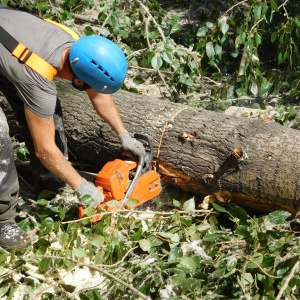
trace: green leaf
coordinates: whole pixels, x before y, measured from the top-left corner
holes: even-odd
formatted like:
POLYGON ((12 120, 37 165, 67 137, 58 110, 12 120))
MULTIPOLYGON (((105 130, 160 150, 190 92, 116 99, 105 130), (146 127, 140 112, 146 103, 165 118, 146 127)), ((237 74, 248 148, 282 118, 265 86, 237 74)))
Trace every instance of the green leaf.
POLYGON ((197 264, 195 260, 194 259, 194 258, 187 256, 183 256, 183 257, 179 259, 179 263, 183 266, 191 270, 191 271, 195 271, 197 267, 197 264))
POLYGON ((86 256, 86 253, 83 249, 79 248, 73 248, 72 253, 73 251, 73 255, 80 259, 86 256))
POLYGON ((88 207, 92 202, 93 204, 94 200, 90 195, 85 195, 81 198, 79 199, 81 200, 79 200, 81 204, 85 207, 88 207))
POLYGON ((166 239, 169 244, 169 246, 171 249, 177 246, 180 240, 180 238, 178 234, 177 233, 165 232, 158 232, 158 236, 159 235, 165 239, 166 239))
POLYGON ((250 238, 249 226, 247 225, 240 225, 236 227, 235 232, 235 233, 240 235, 246 238, 250 238))
POLYGON ((49 7, 49 3, 47 2, 39 2, 36 6, 37 9, 41 11, 46 11, 49 7))
POLYGON ((261 35, 259 33, 255 33, 254 37, 255 39, 255 44, 257 48, 261 43, 261 35))
POLYGON ((229 54, 234 58, 238 57, 239 53, 239 51, 237 50, 231 50, 230 49, 229 54))
POLYGON ((194 210, 195 210, 195 200, 196 199, 192 198, 188 200, 183 204, 183 210, 188 212, 194 210))
POLYGON ((212 42, 208 42, 206 45, 206 53, 208 57, 210 60, 214 58, 215 54, 214 46, 212 42))
POLYGON ((175 199, 173 199, 173 205, 176 207, 180 208, 181 206, 181 202, 175 199))
POLYGON ((99 248, 104 244, 105 240, 106 239, 102 236, 100 235, 98 235, 96 236, 91 239, 91 243, 92 245, 97 247, 98 248, 99 248))
POLYGON ((250 285, 254 282, 253 275, 252 277, 251 273, 243 273, 241 276, 242 282, 242 286, 250 285))
POLYGON ((300 18, 299 20, 296 16, 294 19, 295 24, 299 27, 300 27, 300 18))
POLYGON ((92 290, 88 291, 84 296, 81 292, 80 295, 80 299, 83 300, 103 300, 102 296, 100 294, 97 290, 92 290), (84 298, 85 297, 87 298, 84 298))
POLYGON ((28 148, 22 147, 16 150, 18 151, 16 152, 17 156, 21 161, 25 161, 29 159, 29 153, 27 149, 28 148))
POLYGON ((266 217, 268 221, 272 224, 277 225, 284 224, 287 218, 288 218, 292 215, 289 212, 281 210, 277 210, 277 211, 272 212, 266 217))
POLYGON ((133 241, 137 241, 139 240, 141 236, 143 231, 142 232, 142 228, 140 228, 132 235, 130 240, 133 241))
POLYGON ((213 233, 211 234, 207 234, 203 237, 203 241, 211 242, 215 242, 218 241, 223 238, 223 233, 213 233))
POLYGON ((205 26, 200 28, 199 28, 196 34, 198 38, 199 37, 205 37, 208 30, 209 29, 205 26))
POLYGON ((227 23, 227 18, 223 17, 219 19, 218 22, 221 32, 225 35, 228 31, 229 29, 229 25, 227 23))
POLYGON ((94 29, 90 26, 86 26, 83 31, 85 35, 86 36, 95 35, 96 33, 94 29))
POLYGON ((106 201, 106 205, 109 207, 120 207, 121 205, 122 204, 118 201, 116 200, 112 200, 107 202, 106 201))
POLYGON ((271 7, 268 7, 267 11, 265 12, 264 17, 265 21, 269 24, 272 22, 273 16, 273 11, 271 7))
POLYGON ((275 0, 271 0, 271 4, 272 8, 275 12, 279 12, 279 10, 275 0))
POLYGON ((99 264, 103 264, 103 262, 105 255, 105 251, 101 250, 99 252, 98 250, 94 258, 94 262, 96 265, 99 264))
POLYGON ((211 203, 215 210, 221 212, 227 213, 227 210, 222 206, 214 202, 211 203))
POLYGON ((250 90, 253 95, 256 96, 258 95, 258 87, 255 81, 252 81, 251 83, 250 90))
POLYGON ((261 93, 264 94, 268 93, 271 88, 272 88, 273 84, 266 79, 268 78, 263 77, 261 81, 261 93))
POLYGON ((151 248, 151 242, 147 239, 143 239, 139 241, 139 245, 142 250, 146 252, 150 252, 149 251, 151 248))
POLYGON ((263 257, 264 258, 262 254, 257 252, 252 255, 251 260, 254 261, 250 263, 246 266, 251 269, 259 268, 263 261, 263 257))
POLYGON ((39 266, 40 270, 44 273, 47 273, 52 263, 52 259, 48 258, 44 258, 40 261, 39 266))
POLYGON ((6 285, 0 288, 0 296, 1 298, 5 296, 9 290, 10 289, 10 285, 8 284, 6 284, 6 285))
POLYGON ((45 199, 39 199, 38 201, 37 199, 37 204, 43 206, 44 206, 48 205, 49 201, 45 199))
POLYGON ((298 257, 297 255, 280 262, 276 267, 276 275, 281 276, 285 276, 291 271, 295 264, 299 259, 299 255, 298 257))
POLYGON ((48 217, 44 219, 41 224, 41 228, 43 228, 43 234, 45 235, 50 233, 52 229, 53 224, 54 222, 52 218, 48 217))
POLYGON ((66 243, 70 241, 70 237, 68 233, 66 232, 62 233, 59 237, 59 241, 63 244, 66 243))
POLYGON ((294 120, 297 115, 297 113, 294 106, 291 106, 289 110, 288 120, 290 121, 294 120))
POLYGON ((210 22, 206 22, 206 26, 210 29, 212 29, 214 27, 214 23, 210 22))
POLYGON ((160 55, 161 54, 156 53, 152 59, 151 60, 151 64, 153 69, 155 70, 159 70, 163 63, 163 61, 160 55))
POLYGON ((262 11, 262 8, 260 4, 258 5, 256 5, 253 10, 255 19, 257 21, 260 19, 262 11))
POLYGON ((162 56, 163 60, 170 64, 172 63, 173 59, 172 53, 168 51, 164 51, 162 56))
MULTIPOLYGON (((93 206, 91 205, 87 207, 83 210, 83 211, 84 216, 91 216, 95 214, 95 210, 93 206)), ((89 220, 85 220, 82 222, 86 222, 87 225, 89 222, 89 220)))
POLYGON ((218 56, 221 61, 222 57, 223 49, 222 48, 219 44, 216 44, 215 47, 215 52, 217 56, 218 54, 218 56))
POLYGON ((235 206, 229 210, 229 214, 233 217, 238 219, 239 220, 240 224, 247 225, 248 214, 247 213, 244 209, 238 206, 235 206))
POLYGON ((65 290, 70 293, 73 293, 75 291, 76 287, 72 285, 62 284, 61 283, 61 287, 65 290))
POLYGON ((272 33, 271 36, 271 42, 273 43, 277 40, 278 36, 279 36, 277 31, 276 31, 272 33))
POLYGON ((273 266, 274 265, 275 257, 269 256, 268 257, 264 257, 263 261, 260 266, 262 268, 268 268, 273 266))
MULTIPOLYGON (((136 199, 131 198, 127 201, 126 205, 130 208, 134 207, 140 202, 136 199)), ((120 202, 119 205, 120 207, 120 202)))

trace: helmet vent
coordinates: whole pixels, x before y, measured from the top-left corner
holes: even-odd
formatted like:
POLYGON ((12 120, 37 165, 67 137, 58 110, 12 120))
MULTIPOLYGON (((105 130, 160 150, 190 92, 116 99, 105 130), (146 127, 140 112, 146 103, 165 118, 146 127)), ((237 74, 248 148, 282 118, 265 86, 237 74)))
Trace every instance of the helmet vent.
POLYGON ((91 60, 91 63, 95 65, 96 66, 98 66, 97 67, 100 71, 104 73, 104 75, 110 79, 112 81, 114 81, 114 79, 110 76, 108 72, 104 70, 101 66, 97 65, 98 64, 93 60, 91 60))

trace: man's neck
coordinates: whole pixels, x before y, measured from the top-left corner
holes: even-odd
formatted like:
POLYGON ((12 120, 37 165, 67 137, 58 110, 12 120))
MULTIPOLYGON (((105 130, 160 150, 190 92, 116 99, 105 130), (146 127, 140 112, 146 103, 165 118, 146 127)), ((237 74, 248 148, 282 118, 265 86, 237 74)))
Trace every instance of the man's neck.
POLYGON ((63 53, 62 58, 62 66, 60 70, 58 71, 57 76, 64 79, 71 80, 72 80, 73 74, 71 68, 70 70, 70 65, 67 60, 69 60, 68 59, 70 48, 66 48, 63 53))

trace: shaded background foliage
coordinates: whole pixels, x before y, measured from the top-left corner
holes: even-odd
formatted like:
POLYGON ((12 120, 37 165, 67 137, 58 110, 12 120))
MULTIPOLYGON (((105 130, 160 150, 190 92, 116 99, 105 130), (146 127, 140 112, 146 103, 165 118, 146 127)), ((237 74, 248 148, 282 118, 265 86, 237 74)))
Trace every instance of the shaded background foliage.
MULTIPOLYGON (((185 101, 189 104, 204 105, 199 98, 199 93, 210 91, 209 95, 210 101, 226 100, 246 96, 265 97, 269 95, 280 94, 283 98, 296 104, 299 97, 299 51, 300 9, 296 0, 282 1, 275 0, 229 1, 214 0, 209 2, 200 0, 186 1, 90 1, 36 1, 1 1, 37 13, 42 16, 55 19, 78 28, 84 34, 100 34, 115 40, 121 44, 128 57, 130 67, 139 70, 133 79, 137 84, 145 81, 145 73, 167 89, 165 96, 174 101, 185 101), (86 16, 92 11, 92 22, 86 22, 86 16)), ((138 91, 138 85, 137 89, 128 87, 129 90, 138 91)))

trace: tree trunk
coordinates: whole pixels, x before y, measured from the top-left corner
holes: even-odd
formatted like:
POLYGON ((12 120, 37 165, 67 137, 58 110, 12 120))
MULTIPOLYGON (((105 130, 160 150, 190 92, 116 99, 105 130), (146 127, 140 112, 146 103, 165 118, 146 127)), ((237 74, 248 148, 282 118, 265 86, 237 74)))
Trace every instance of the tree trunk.
MULTIPOLYGON (((260 211, 272 211, 278 209, 290 211, 294 216, 300 209, 298 197, 300 189, 300 151, 297 147, 300 143, 300 132, 274 123, 266 123, 261 120, 238 118, 219 113, 191 107, 127 92, 121 91, 113 95, 125 126, 129 132, 138 132, 147 134, 152 138, 154 147, 154 156, 153 167, 159 171, 162 180, 182 189, 205 198, 203 205, 207 200, 230 201, 249 209, 260 211)), ((85 93, 79 92, 69 87, 69 83, 63 82, 59 91, 59 95, 64 113, 65 126, 70 152, 75 159, 92 167, 94 171, 100 170, 104 163, 115 158, 120 154, 121 148, 117 137, 107 124, 95 113, 85 93)))

